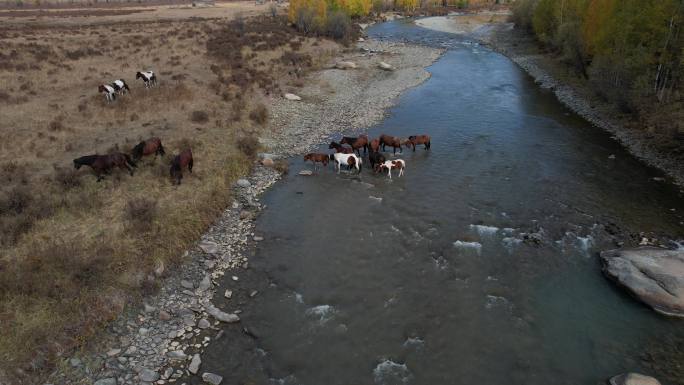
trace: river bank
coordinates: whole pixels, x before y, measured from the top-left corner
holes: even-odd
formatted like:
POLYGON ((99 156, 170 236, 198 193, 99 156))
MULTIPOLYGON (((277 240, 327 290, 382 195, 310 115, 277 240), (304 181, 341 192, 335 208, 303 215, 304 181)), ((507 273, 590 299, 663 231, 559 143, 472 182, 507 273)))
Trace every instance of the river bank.
POLYGON ((533 38, 515 29, 512 23, 505 21, 505 13, 482 12, 473 14, 431 17, 415 21, 418 26, 434 30, 470 36, 509 58, 533 78, 540 87, 552 91, 561 103, 594 125, 608 132, 634 155, 646 163, 661 170, 680 186, 684 186, 684 163, 679 155, 658 138, 646 127, 634 125, 633 117, 618 112, 615 106, 599 98, 589 87, 587 82, 570 73, 569 69, 556 61, 547 54, 543 53, 533 38))
MULTIPOLYGON (((239 323, 240 305, 259 294, 240 278, 248 268, 250 251, 264 238, 254 232, 254 220, 262 208, 258 196, 280 178, 280 174, 268 167, 257 164, 248 179, 240 179, 234 189, 235 201, 200 240, 197 247, 185 253, 186 264, 170 272, 160 265, 155 271, 156 277, 164 277, 157 294, 144 298, 142 308, 132 307, 89 343, 83 351, 62 361, 62 365, 50 378, 51 383, 112 385, 146 383, 173 383, 185 376, 202 376, 205 381, 217 381, 210 375, 205 375, 201 368, 201 354, 211 341, 223 337, 225 329, 242 329, 239 323), (230 290, 216 291, 217 284, 230 285, 230 290)), ((398 95, 426 80, 430 75, 423 69, 439 57, 441 51, 433 48, 369 40, 358 44, 358 49, 332 61, 329 68, 309 76, 300 94, 301 100, 275 99, 270 106, 271 118, 267 132, 260 140, 265 152, 261 158, 280 158, 301 153, 341 132, 360 130, 379 121, 398 95), (337 69, 339 61, 352 61, 356 69, 337 69), (380 61, 390 64, 393 69, 389 71, 378 68, 380 61)))

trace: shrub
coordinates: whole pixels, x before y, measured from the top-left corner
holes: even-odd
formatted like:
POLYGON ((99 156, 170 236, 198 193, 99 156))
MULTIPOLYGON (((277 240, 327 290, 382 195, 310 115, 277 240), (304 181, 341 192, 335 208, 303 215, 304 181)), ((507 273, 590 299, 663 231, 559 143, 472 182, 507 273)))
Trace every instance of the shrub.
POLYGON ((237 146, 240 151, 244 153, 247 157, 251 158, 255 158, 257 154, 259 147, 259 143, 258 139, 254 136, 243 136, 237 140, 237 146))
POLYGON ((260 103, 250 112, 249 116, 251 120, 260 125, 265 125, 269 117, 269 113, 267 108, 264 104, 260 103))
POLYGON ((58 119, 55 119, 48 124, 48 130, 53 132, 62 131, 64 128, 61 119, 57 118, 58 119))
POLYGON ((271 16, 275 18, 277 16, 278 10, 277 6, 275 3, 271 3, 269 6, 269 12, 271 16))
POLYGON ((57 167, 53 176, 53 180, 58 187, 63 190, 69 190, 81 186, 81 180, 79 176, 78 171, 72 168, 57 167))
POLYGON ((273 168, 279 172, 283 174, 287 174, 289 171, 289 165, 287 161, 283 159, 277 159, 274 163, 274 164, 273 168))
POLYGON ((206 123, 209 119, 208 113, 204 111, 196 110, 191 113, 190 121, 197 123, 206 123))
POLYGON ((351 20, 348 15, 341 11, 333 11, 329 16, 326 21, 325 31, 327 35, 335 39, 342 40, 350 40, 352 33, 352 29, 351 20))
POLYGON ((136 198, 128 201, 125 207, 125 212, 124 214, 126 221, 130 223, 136 230, 145 231, 150 229, 157 215, 157 203, 155 200, 144 198, 136 198))

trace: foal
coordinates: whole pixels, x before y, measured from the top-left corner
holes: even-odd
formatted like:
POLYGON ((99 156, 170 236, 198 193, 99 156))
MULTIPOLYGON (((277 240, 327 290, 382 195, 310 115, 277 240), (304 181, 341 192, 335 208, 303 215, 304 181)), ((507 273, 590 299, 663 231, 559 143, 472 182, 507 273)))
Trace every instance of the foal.
POLYGON ((78 170, 83 166, 86 165, 91 167, 97 176, 97 182, 101 181, 104 177, 103 174, 109 174, 114 167, 128 170, 131 176, 133 176, 133 169, 136 165, 127 154, 120 153, 112 153, 114 154, 100 155, 90 155, 77 158, 73 160, 74 168, 78 170))
POLYGON ((316 153, 310 153, 304 156, 304 162, 308 161, 312 161, 315 171, 317 163, 322 163, 324 167, 327 167, 329 162, 329 156, 328 154, 316 153))
POLYGON ((191 149, 188 148, 182 151, 179 155, 175 156, 171 164, 170 171, 170 175, 175 184, 180 185, 183 177, 182 172, 183 167, 187 167, 189 172, 192 173, 193 163, 193 158, 191 149))
POLYGON ((399 171, 398 177, 402 176, 405 168, 405 164, 404 160, 400 159, 395 159, 397 160, 390 160, 386 161, 378 166, 379 171, 382 171, 383 169, 387 169, 389 178, 391 179, 391 170, 394 169, 398 169, 399 171))
POLYGON ((106 101, 111 102, 115 100, 116 96, 116 91, 113 87, 109 85, 103 84, 98 87, 98 92, 104 94, 106 101))

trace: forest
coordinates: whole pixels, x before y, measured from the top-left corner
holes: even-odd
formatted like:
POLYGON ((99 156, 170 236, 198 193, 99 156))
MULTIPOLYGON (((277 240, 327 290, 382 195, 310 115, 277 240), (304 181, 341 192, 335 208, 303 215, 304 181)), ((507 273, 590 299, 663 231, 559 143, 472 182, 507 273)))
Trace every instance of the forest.
POLYGON ((513 20, 517 27, 533 35, 548 52, 557 56, 578 76, 587 80, 595 93, 607 101, 615 104, 619 111, 636 118, 649 129, 672 139, 674 144, 683 140, 684 130, 682 123, 682 75, 684 71, 684 35, 681 30, 684 16, 684 1, 680 0, 518 0, 513 6, 513 20))

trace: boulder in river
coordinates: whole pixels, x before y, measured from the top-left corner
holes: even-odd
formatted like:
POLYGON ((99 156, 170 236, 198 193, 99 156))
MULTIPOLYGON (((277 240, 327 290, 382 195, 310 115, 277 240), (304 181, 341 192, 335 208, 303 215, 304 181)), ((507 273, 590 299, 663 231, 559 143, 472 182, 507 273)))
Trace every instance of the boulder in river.
POLYGON ((625 288, 636 297, 660 313, 673 316, 684 317, 684 250, 673 250, 647 246, 643 247, 630 248, 605 251, 601 253, 601 260, 604 274, 619 285, 625 288))
POLYGON ((188 370, 193 374, 197 374, 198 371, 201 364, 201 358, 199 354, 194 354, 194 355, 188 367, 188 370))
POLYGON ((203 381, 213 385, 218 385, 222 382, 223 378, 220 376, 216 374, 206 372, 202 374, 202 379, 203 381))
POLYGON ((660 385, 660 382, 656 379, 652 377, 647 376, 636 373, 624 373, 610 378, 609 383, 611 385, 660 385))
POLYGON ((218 320, 222 322, 231 323, 239 322, 241 318, 235 314, 226 313, 217 308, 211 303, 207 303, 205 306, 206 312, 218 320))

